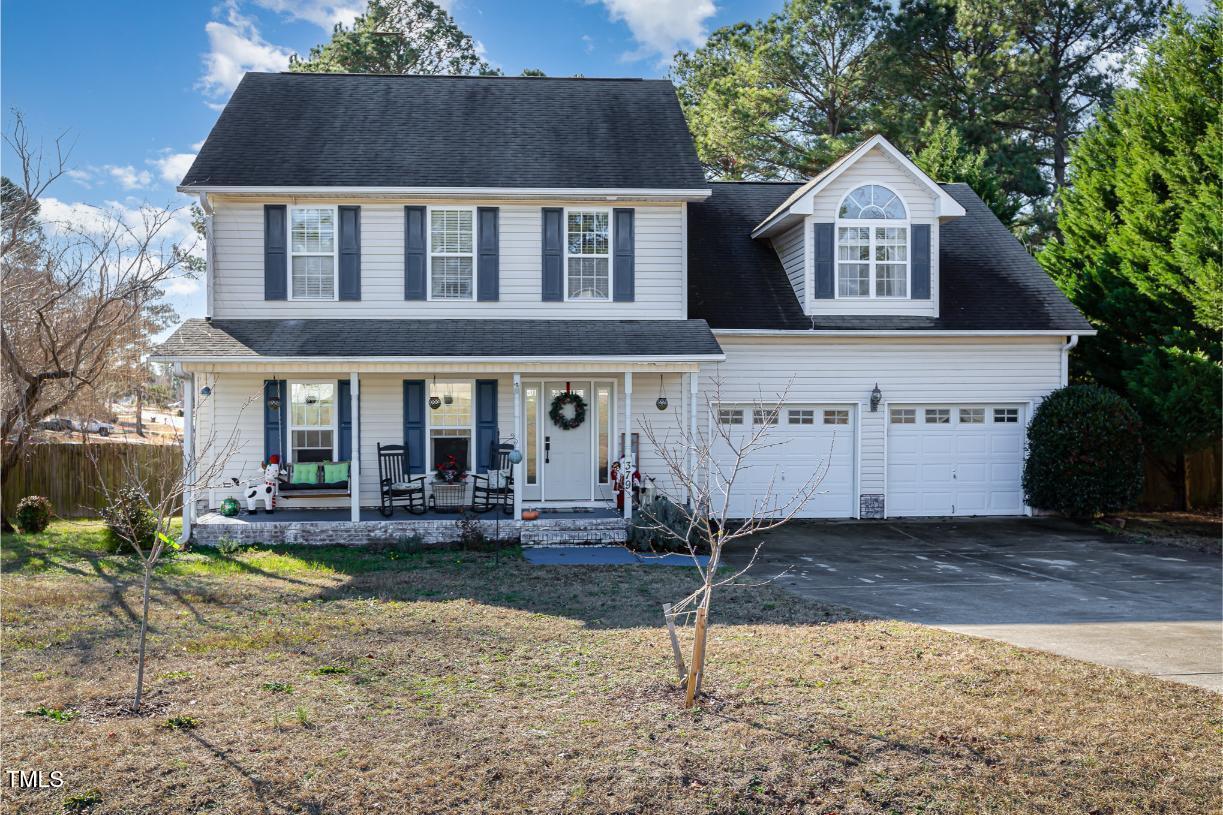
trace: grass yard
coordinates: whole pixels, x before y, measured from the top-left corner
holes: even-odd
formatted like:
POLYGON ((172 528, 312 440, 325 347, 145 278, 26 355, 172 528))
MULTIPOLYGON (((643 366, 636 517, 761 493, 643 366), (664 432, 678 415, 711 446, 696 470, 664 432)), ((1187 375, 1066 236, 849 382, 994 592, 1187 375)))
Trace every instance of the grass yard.
POLYGON ((61 770, 61 789, 2 791, 5 812, 184 813, 1000 813, 1212 813, 1220 810, 1221 700, 1209 692, 982 640, 895 622, 862 620, 796 599, 771 586, 728 590, 713 609, 707 694, 699 711, 683 712, 659 606, 682 595, 693 580, 689 570, 659 567, 531 567, 514 554, 375 552, 303 548, 180 555, 162 567, 154 598, 146 717, 119 716, 118 706, 130 696, 139 594, 135 571, 121 558, 101 554, 98 526, 60 524, 34 540, 12 535, 3 541, 3 769, 61 770))

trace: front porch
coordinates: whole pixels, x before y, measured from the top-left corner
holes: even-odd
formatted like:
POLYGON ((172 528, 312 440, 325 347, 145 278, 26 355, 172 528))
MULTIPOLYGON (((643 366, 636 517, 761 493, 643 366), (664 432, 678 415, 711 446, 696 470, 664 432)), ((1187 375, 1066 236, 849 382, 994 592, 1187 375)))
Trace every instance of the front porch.
MULTIPOLYGON (((226 539, 249 545, 363 545, 418 537, 421 544, 439 545, 457 542, 459 538, 459 522, 464 516, 458 513, 429 512, 417 517, 398 511, 390 518, 383 517, 376 508, 361 508, 359 522, 353 522, 350 509, 279 509, 270 515, 263 512, 226 517, 217 512, 207 512, 196 519, 192 535, 195 544, 213 546, 226 539)), ((477 519, 484 537, 529 546, 573 544, 621 544, 627 540, 627 523, 615 507, 541 509, 538 520, 526 521, 495 512, 465 516, 477 519)))

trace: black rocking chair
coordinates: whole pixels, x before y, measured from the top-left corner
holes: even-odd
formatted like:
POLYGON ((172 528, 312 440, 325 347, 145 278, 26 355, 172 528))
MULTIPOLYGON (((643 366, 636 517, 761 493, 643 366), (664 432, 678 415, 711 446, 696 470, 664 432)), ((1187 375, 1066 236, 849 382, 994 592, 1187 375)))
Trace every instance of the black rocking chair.
POLYGON ((425 476, 411 477, 408 471, 406 447, 399 445, 384 445, 377 444, 380 485, 380 512, 385 517, 392 517, 395 506, 401 506, 411 514, 426 514, 425 476))
POLYGON ((507 515, 512 514, 514 501, 514 487, 512 469, 509 459, 510 452, 514 449, 512 444, 495 442, 491 445, 489 473, 473 475, 473 485, 472 508, 475 513, 484 513, 499 508, 507 515), (507 471, 503 482, 497 484, 497 477, 492 475, 492 471, 507 471))

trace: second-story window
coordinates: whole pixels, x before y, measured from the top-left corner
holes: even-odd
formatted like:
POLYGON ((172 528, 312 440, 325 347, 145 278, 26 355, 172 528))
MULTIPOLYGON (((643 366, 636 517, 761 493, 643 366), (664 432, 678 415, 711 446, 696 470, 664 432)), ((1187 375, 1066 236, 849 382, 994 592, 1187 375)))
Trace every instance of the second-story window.
POLYGON ((908 238, 907 213, 904 204, 894 192, 880 185, 865 185, 852 190, 842 202, 838 215, 837 236, 837 298, 904 298, 908 296, 908 238))
POLYGON ((290 236, 292 298, 296 300, 336 300, 336 222, 335 209, 331 207, 296 207, 291 209, 290 236))
POLYGON ((430 295, 432 299, 472 300, 474 295, 474 260, 473 211, 469 208, 431 208, 430 213, 430 295))
POLYGON ((581 211, 569 210, 566 214, 567 229, 566 252, 566 291, 568 300, 610 300, 610 213, 606 210, 581 211))

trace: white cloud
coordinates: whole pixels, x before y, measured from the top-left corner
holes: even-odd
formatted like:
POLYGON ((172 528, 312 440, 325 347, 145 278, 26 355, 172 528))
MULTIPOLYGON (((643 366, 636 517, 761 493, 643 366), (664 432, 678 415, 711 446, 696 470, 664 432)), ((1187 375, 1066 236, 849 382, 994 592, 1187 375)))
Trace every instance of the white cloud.
POLYGON ((585 53, 590 54, 595 50, 595 46, 593 38, 589 35, 583 34, 580 38, 584 45, 584 49, 585 53))
POLYGON ((275 72, 287 68, 292 51, 270 43, 263 39, 253 21, 241 14, 235 1, 226 6, 226 22, 212 21, 206 24, 205 29, 211 49, 204 57, 204 72, 198 84, 208 96, 222 100, 228 97, 247 71, 275 72))
POLYGON ((256 4, 275 13, 286 15, 291 19, 307 21, 318 26, 327 32, 331 32, 336 24, 350 26, 366 7, 365 2, 327 2, 327 0, 255 0, 256 4))
MULTIPOLYGON (((112 228, 116 220, 122 221, 138 235, 143 235, 148 210, 138 204, 107 200, 101 206, 80 202, 68 202, 52 197, 42 197, 40 201, 40 217, 51 233, 62 236, 74 231, 97 235, 112 228)), ((203 256, 203 247, 194 230, 189 209, 182 207, 175 210, 170 218, 157 233, 154 244, 163 244, 167 252, 170 244, 178 244, 184 247, 193 246, 192 254, 203 256)))
POLYGON ((703 43, 707 36, 704 24, 717 10, 713 0, 600 0, 613 21, 625 23, 639 45, 637 50, 624 55, 626 60, 638 60, 654 55, 663 61, 668 60, 681 46, 696 47, 703 43))
POLYGON ((202 289, 202 283, 198 278, 194 278, 183 276, 179 276, 171 279, 162 287, 167 295, 172 296, 185 296, 193 294, 202 289))
MULTIPOLYGON (((170 148, 166 148, 161 157, 149 161, 155 166, 160 176, 164 181, 176 185, 183 179, 195 158, 197 153, 173 153, 170 148)), ((194 149, 199 150, 198 146, 193 145, 194 149)))
POLYGON ((150 172, 146 170, 138 170, 130 165, 123 166, 107 165, 103 169, 125 190, 141 189, 149 186, 152 180, 150 172))

